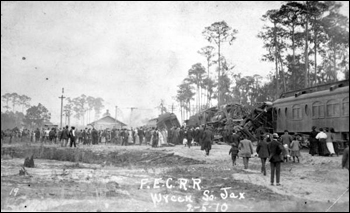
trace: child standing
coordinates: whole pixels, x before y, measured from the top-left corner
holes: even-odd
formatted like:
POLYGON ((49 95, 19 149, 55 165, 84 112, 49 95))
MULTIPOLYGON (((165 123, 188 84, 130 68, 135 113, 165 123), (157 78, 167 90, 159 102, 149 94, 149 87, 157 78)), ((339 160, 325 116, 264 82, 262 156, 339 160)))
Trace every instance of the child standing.
POLYGON ((235 143, 233 143, 231 148, 229 152, 229 155, 231 155, 231 157, 233 165, 234 167, 236 164, 236 159, 238 155, 239 150, 238 149, 238 145, 235 143))
POLYGON ((297 137, 294 137, 292 143, 290 145, 291 151, 291 155, 293 158, 293 163, 295 163, 295 158, 297 158, 299 164, 300 162, 299 157, 301 156, 300 154, 299 143, 300 143, 298 139, 297 141, 297 137))

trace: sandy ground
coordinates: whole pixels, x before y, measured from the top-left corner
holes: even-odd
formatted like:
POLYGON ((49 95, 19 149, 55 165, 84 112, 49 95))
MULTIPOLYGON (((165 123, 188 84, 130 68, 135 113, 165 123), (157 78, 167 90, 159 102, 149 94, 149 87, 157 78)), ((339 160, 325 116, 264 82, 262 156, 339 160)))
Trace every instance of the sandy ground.
MULTIPOLYGON (((35 159, 35 168, 27 168, 28 173, 32 176, 18 176, 19 171, 23 162, 23 158, 12 158, 6 155, 1 158, 1 211, 8 211, 172 211, 300 211, 326 211, 348 187, 349 181, 348 170, 341 170, 341 157, 312 157, 304 150, 300 163, 283 163, 282 168, 281 180, 282 186, 270 186, 269 166, 267 166, 268 176, 263 176, 260 172, 260 159, 255 157, 250 159, 249 170, 243 170, 243 163, 240 157, 237 162, 234 168, 228 153, 230 147, 226 145, 214 145, 210 155, 206 157, 199 147, 186 148, 182 146, 170 147, 164 147, 153 149, 147 146, 131 146, 127 147, 98 145, 94 147, 79 147, 80 150, 91 150, 102 158, 104 154, 116 151, 120 153, 130 153, 130 158, 134 158, 142 152, 149 155, 162 153, 166 154, 175 153, 174 162, 161 163, 165 159, 157 159, 156 163, 147 165, 143 163, 124 166, 113 165, 106 160, 101 163, 86 163, 50 160, 46 159, 35 159), (237 198, 221 198, 224 192, 221 188, 231 187, 228 191, 233 192, 237 198), (160 194, 170 197, 168 202, 164 199, 159 203, 155 203, 153 197, 160 194), (201 191, 192 187, 193 178, 201 180, 201 191), (207 201, 203 200, 205 189, 217 199, 207 201), (180 178, 188 179, 188 191, 180 187, 180 178), (165 181, 172 177, 171 183, 175 188, 168 189, 165 181), (154 188, 154 181, 158 177, 160 188, 154 188), (147 183, 140 189, 142 179, 149 179, 147 183), (191 195, 189 200, 178 202, 178 198, 184 198, 191 195), (238 198, 239 193, 244 193, 244 198, 238 198), (176 202, 169 200, 173 195, 176 202), (195 164, 191 159, 197 160, 195 164)), ((349 211, 349 191, 332 207, 329 211, 349 211)), ((10 145, 15 148, 23 144, 10 145)), ((6 143, 3 148, 9 147, 6 143)))

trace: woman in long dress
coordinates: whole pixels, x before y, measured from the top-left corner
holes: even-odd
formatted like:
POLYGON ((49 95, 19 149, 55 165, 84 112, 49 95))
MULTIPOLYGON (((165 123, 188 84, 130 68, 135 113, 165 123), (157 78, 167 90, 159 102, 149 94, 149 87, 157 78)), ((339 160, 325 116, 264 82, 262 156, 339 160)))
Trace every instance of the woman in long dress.
POLYGON ((324 133, 323 128, 320 128, 320 132, 317 134, 316 139, 320 140, 319 141, 319 156, 328 156, 330 155, 330 151, 328 149, 326 144, 327 142, 327 135, 328 134, 324 133))
POLYGON ((327 136, 326 143, 327 147, 330 153, 331 158, 335 153, 334 147, 333 144, 334 136, 330 131, 329 133, 329 129, 327 126, 326 130, 326 134, 327 136))

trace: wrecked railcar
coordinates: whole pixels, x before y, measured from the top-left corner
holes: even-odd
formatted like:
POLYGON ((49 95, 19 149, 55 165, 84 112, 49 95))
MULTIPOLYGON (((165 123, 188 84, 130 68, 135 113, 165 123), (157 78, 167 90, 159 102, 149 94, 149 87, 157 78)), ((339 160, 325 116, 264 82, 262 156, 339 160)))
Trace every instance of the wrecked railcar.
POLYGON ((172 128, 173 127, 180 127, 180 123, 177 117, 174 113, 167 113, 163 114, 158 116, 160 117, 149 120, 147 125, 146 126, 147 128, 151 128, 166 129, 168 130, 172 128))

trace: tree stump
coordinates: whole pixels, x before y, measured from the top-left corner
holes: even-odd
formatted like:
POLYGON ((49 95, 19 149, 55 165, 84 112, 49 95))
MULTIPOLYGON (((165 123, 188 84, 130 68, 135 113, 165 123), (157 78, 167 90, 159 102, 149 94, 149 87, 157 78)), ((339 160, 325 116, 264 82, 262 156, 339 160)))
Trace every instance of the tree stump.
POLYGON ((33 157, 34 159, 34 154, 32 154, 30 158, 28 157, 26 157, 24 163, 24 167, 30 168, 34 168, 34 161, 33 157))
POLYGON ((25 174, 24 170, 20 169, 22 170, 19 170, 19 174, 20 176, 24 176, 25 174))

